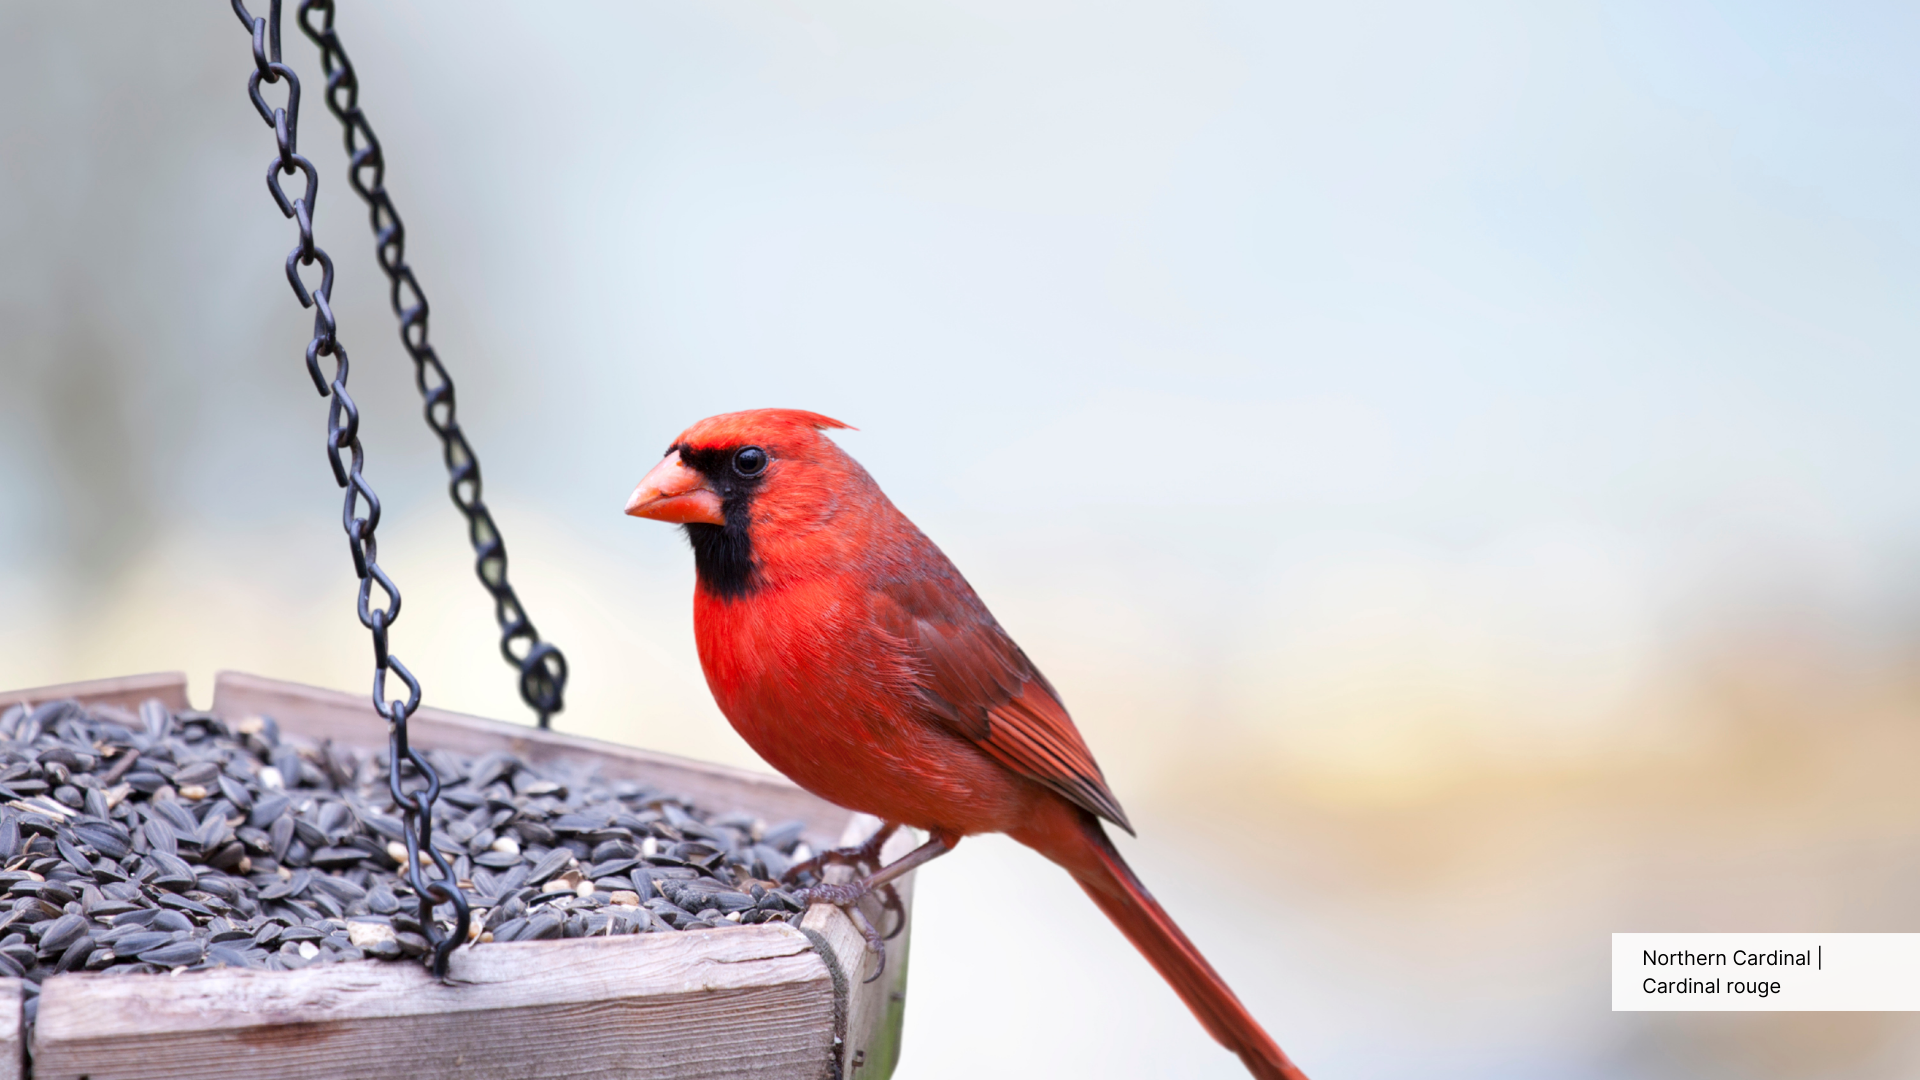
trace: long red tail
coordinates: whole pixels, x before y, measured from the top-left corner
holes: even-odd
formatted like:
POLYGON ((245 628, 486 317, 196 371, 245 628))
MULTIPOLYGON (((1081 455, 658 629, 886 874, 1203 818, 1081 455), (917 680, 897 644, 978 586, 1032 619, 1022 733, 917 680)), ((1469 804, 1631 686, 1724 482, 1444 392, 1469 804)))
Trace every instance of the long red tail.
POLYGON ((1062 801, 1056 804, 1060 812, 1012 835, 1067 869, 1090 897, 1159 972, 1216 1040, 1239 1055, 1251 1073, 1262 1080, 1308 1080, 1233 994, 1230 988, 1135 876, 1106 835, 1099 819, 1062 801))

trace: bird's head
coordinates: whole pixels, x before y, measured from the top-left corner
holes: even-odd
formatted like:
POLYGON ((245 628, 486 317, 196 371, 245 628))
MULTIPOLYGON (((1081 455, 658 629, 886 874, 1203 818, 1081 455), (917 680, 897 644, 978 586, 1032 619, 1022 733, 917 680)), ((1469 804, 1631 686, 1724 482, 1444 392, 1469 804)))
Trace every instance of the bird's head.
POLYGON ((870 485, 863 471, 820 432, 824 429, 849 429, 849 425, 813 412, 787 409, 760 409, 724 414, 704 419, 681 433, 631 495, 625 510, 628 515, 684 525, 694 548, 701 584, 721 596, 743 595, 755 585, 756 543, 764 557, 770 536, 793 537, 832 515, 847 480, 870 485))

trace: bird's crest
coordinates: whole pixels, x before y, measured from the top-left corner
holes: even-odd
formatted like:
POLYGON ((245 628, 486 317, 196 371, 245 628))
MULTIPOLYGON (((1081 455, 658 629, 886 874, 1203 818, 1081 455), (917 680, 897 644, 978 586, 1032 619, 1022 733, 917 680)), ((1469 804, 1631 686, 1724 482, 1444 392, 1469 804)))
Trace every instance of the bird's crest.
POLYGON ((716 415, 698 422, 682 433, 676 441, 676 445, 693 446, 727 445, 740 442, 775 441, 782 435, 794 435, 829 429, 857 430, 850 425, 818 413, 799 409, 765 408, 716 415))

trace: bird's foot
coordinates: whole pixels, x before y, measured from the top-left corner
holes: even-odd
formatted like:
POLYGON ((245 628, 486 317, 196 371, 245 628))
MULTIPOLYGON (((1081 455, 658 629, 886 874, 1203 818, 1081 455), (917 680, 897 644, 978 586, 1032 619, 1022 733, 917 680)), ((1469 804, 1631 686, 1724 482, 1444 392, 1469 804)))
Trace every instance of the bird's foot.
MULTIPOLYGON (((876 970, 863 981, 872 982, 885 971, 885 943, 904 929, 906 918, 903 904, 892 883, 920 865, 950 850, 961 839, 957 833, 936 831, 927 841, 905 856, 857 881, 841 883, 823 883, 796 890, 795 894, 804 906, 820 902, 840 908, 861 934, 868 947, 879 958, 876 970), (893 930, 882 936, 858 905, 861 901, 876 893, 883 897, 882 911, 892 910, 899 919, 893 930)), ((891 824, 883 827, 869 843, 874 849, 876 860, 879 846, 899 826, 891 824)))
POLYGON ((905 924, 904 908, 892 884, 874 885, 865 880, 845 883, 827 883, 796 890, 794 895, 806 908, 816 904, 826 904, 839 908, 859 931, 869 951, 875 954, 877 961, 874 972, 862 981, 869 984, 879 978, 886 968, 886 941, 897 935, 905 924), (897 912, 898 922, 890 933, 882 935, 860 907, 860 902, 876 892, 884 896, 883 909, 897 912))
POLYGON ((866 875, 879 871, 882 848, 900 826, 896 823, 886 823, 864 842, 858 845, 826 850, 789 868, 779 879, 782 885, 793 885, 804 877, 821 878, 825 869, 831 865, 852 866, 857 874, 866 875))
POLYGON ((881 898, 883 915, 892 914, 893 920, 890 928, 878 938, 883 941, 895 939, 905 928, 907 920, 903 902, 893 884, 889 883, 876 886, 859 881, 847 883, 818 885, 797 890, 792 894, 803 906, 815 903, 823 903, 842 908, 852 917, 856 914, 866 918, 855 905, 870 895, 877 895, 881 898))
POLYGON ((863 881, 845 883, 824 883, 796 890, 794 896, 804 904, 823 903, 843 908, 856 904, 873 890, 863 881))

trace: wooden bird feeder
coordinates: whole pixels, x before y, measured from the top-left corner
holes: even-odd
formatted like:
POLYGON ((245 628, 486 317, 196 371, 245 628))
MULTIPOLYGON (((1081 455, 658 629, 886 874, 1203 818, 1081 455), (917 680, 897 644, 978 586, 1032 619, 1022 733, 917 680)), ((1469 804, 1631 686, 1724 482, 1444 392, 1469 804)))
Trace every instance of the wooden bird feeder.
MULTIPOLYGON (((165 975, 70 972, 45 978, 30 1048, 23 1029, 23 980, 0 978, 0 1080, 255 1080, 331 1080, 359 1076, 520 1080, 614 1078, 764 1078, 882 1080, 893 1072, 899 1054, 907 960, 907 933, 890 942, 884 975, 865 983, 875 963, 853 923, 837 908, 815 904, 795 926, 780 923, 608 937, 482 944, 456 949, 444 983, 416 962, 363 960, 276 971, 226 968, 165 975)), ((641 781, 709 806, 805 821, 814 848, 856 844, 872 834, 879 822, 830 805, 777 777, 428 708, 410 719, 415 744, 474 756, 503 750, 533 764, 560 763, 594 769, 607 779, 641 781)), ((332 741, 373 753, 387 746, 388 725, 362 697, 231 672, 217 676, 211 711, 226 721, 271 715, 292 740, 332 741)), ((6 693, 0 705, 63 699, 131 708, 152 697, 174 709, 187 708, 185 676, 176 673, 104 680, 6 693)), ((905 853, 915 842, 904 830, 885 849, 887 862, 905 853)), ((910 913, 911 878, 898 889, 910 913)))

